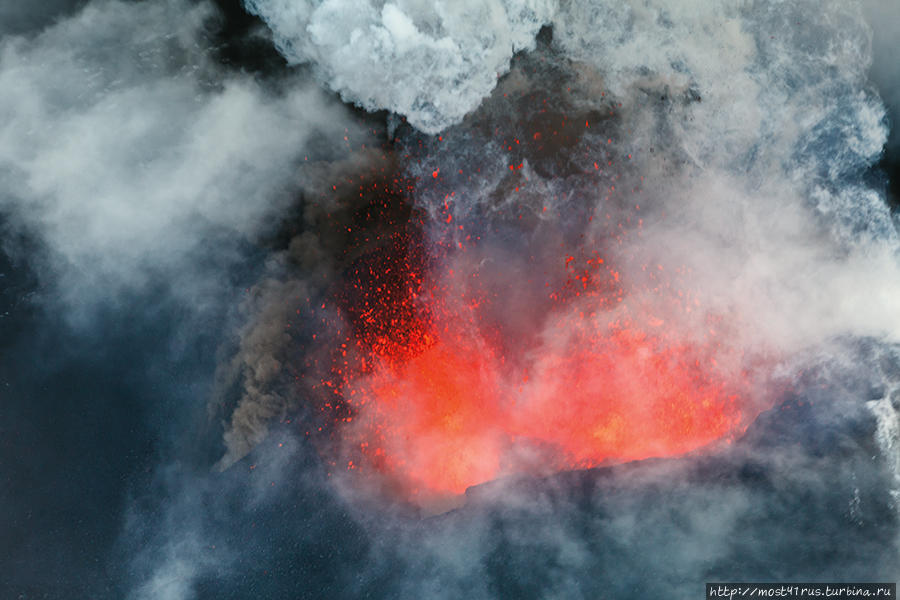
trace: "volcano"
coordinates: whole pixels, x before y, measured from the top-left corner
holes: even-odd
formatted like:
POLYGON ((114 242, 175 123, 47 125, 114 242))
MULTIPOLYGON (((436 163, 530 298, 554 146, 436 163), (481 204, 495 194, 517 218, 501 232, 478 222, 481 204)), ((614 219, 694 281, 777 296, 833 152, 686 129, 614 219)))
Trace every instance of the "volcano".
POLYGON ((0 597, 120 600, 379 599, 699 598, 715 582, 890 584, 900 576, 900 239, 897 216, 900 4, 877 0, 212 0, 50 0, 0 4, 0 524, 0 597))

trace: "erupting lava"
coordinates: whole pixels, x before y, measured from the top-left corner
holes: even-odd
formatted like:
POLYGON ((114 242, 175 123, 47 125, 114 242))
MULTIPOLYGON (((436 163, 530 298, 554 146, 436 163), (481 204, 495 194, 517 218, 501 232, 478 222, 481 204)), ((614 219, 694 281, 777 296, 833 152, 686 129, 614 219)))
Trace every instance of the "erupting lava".
MULTIPOLYGON (((685 453, 737 434, 765 407, 754 399, 739 342, 721 333, 737 326, 732 316, 713 316, 733 309, 706 304, 694 294, 690 269, 658 256, 665 251, 641 240, 644 218, 665 219, 663 210, 642 210, 636 195, 644 177, 628 165, 616 172, 613 162, 629 160, 612 151, 612 134, 600 136, 601 146, 592 145, 600 113, 583 114, 571 119, 547 108, 539 93, 523 96, 523 130, 499 133, 511 160, 491 193, 473 202, 480 167, 471 176, 451 151, 442 155, 443 136, 419 144, 406 159, 419 165, 421 158, 437 156, 418 180, 381 174, 372 182, 361 176, 354 192, 367 203, 350 229, 353 262, 344 273, 334 301, 342 318, 330 328, 339 338, 330 372, 320 378, 327 398, 320 410, 335 426, 327 429, 324 453, 332 466, 375 479, 421 505, 460 494, 470 486, 517 473, 541 473, 685 453), (538 172, 575 181, 569 200, 561 201, 549 187, 527 189, 538 172), (587 152, 599 158, 587 171, 577 166, 587 152), (417 195, 415 209, 408 196, 417 195)), ((505 102, 506 93, 496 93, 496 102, 505 102)))
MULTIPOLYGON (((346 454, 342 459, 349 469, 380 472, 417 501, 463 493, 467 487, 510 474, 595 466, 599 464, 681 454, 736 433, 758 412, 740 404, 744 378, 719 368, 715 359, 729 353, 718 345, 713 329, 700 340, 689 340, 642 309, 640 296, 625 294, 617 272, 597 259, 590 274, 578 277, 578 291, 551 293, 557 304, 527 343, 502 339, 483 314, 489 299, 456 285, 462 278, 447 266, 426 269, 408 250, 387 268, 382 260, 375 260, 353 286, 363 292, 351 314, 355 332, 354 357, 335 384, 352 414, 339 427, 346 454)), ((571 256, 565 262, 566 269, 574 268, 571 256)))

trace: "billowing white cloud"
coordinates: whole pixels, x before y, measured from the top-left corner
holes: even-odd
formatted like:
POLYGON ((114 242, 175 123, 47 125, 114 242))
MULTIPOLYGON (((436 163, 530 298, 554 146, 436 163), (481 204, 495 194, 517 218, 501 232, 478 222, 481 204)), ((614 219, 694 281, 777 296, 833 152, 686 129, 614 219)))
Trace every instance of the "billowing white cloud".
POLYGON ((264 89, 250 77, 225 73, 210 58, 203 29, 214 13, 209 5, 173 1, 134 3, 100 0, 32 37, 5 37, 0 47, 0 188, 0 208, 10 215, 11 222, 33 233, 45 244, 61 295, 73 306, 112 295, 116 290, 139 287, 159 272, 177 292, 197 301, 218 291, 218 274, 198 264, 198 257, 213 248, 227 264, 229 248, 272 226, 275 213, 293 200, 301 186, 297 173, 315 135, 317 148, 338 144, 345 134, 344 112, 314 86, 295 80, 276 93, 264 89), (228 244, 213 245, 212 239, 232 238, 228 244))
POLYGON ((556 0, 504 0, 447 2, 432 0, 401 0, 393 3, 380 0, 245 0, 246 8, 264 18, 275 34, 278 47, 291 63, 315 63, 324 80, 346 100, 370 110, 386 109, 406 116, 411 123, 423 131, 435 133, 459 121, 478 106, 496 85, 497 78, 507 72, 513 52, 534 47, 534 36, 555 11, 556 0))

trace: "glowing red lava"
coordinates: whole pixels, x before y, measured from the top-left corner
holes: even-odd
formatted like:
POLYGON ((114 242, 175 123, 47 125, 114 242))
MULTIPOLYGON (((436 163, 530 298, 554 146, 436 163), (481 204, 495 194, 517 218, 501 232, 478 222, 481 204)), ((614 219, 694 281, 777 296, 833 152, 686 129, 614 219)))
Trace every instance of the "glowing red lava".
POLYGON ((533 377, 535 382, 514 415, 515 431, 554 445, 564 451, 569 462, 578 466, 591 466, 606 461, 617 462, 684 453, 725 436, 741 423, 741 415, 736 396, 723 381, 711 377, 706 366, 700 363, 708 349, 684 343, 672 343, 628 323, 611 327, 604 335, 590 326, 577 327, 562 352, 544 354, 533 377))
POLYGON ((370 377, 359 382, 352 405, 359 409, 360 419, 354 432, 362 444, 368 444, 378 468, 400 478, 413 494, 424 492, 462 492, 470 485, 492 479, 500 472, 504 424, 508 417, 498 403, 500 388, 497 371, 490 355, 482 354, 466 346, 436 341, 417 356, 401 364, 380 366, 370 377))
MULTIPOLYGON (((739 373, 727 373, 715 363, 727 350, 720 347, 714 333, 689 340, 663 321, 640 310, 641 297, 624 297, 618 274, 600 260, 603 270, 578 277, 578 289, 539 325, 541 332, 528 347, 516 347, 517 360, 510 360, 490 339, 480 312, 482 305, 455 288, 449 275, 435 278, 445 287, 431 286, 423 296, 424 281, 406 260, 406 277, 400 277, 403 293, 377 306, 367 306, 364 319, 356 320, 360 368, 344 370, 340 389, 354 416, 342 426, 340 438, 349 447, 345 460, 349 469, 376 470, 417 500, 463 493, 467 487, 510 474, 595 466, 606 463, 682 454, 735 433, 758 413, 740 402, 743 384, 739 373)), ((380 294, 385 292, 384 274, 373 277, 380 294)))

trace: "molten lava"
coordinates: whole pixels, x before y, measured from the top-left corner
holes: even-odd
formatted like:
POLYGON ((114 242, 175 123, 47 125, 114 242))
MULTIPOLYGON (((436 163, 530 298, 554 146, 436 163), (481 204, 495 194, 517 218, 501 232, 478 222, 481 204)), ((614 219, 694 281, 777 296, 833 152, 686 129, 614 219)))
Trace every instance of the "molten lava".
POLYGON ((368 440, 376 440, 374 451, 377 467, 397 477, 417 495, 420 491, 461 493, 470 485, 492 479, 499 473, 503 442, 503 423, 509 418, 498 404, 500 387, 492 357, 472 351, 472 347, 436 341, 417 356, 402 364, 382 367, 356 388, 357 398, 353 403, 362 417, 355 432, 362 445, 368 440))
MULTIPOLYGON (((464 492, 470 486, 515 473, 541 473, 685 453, 739 433, 764 407, 753 400, 738 343, 717 332, 730 324, 695 296, 685 267, 660 264, 640 240, 626 238, 641 235, 644 213, 630 198, 614 194, 619 174, 605 174, 597 161, 586 175, 577 169, 584 128, 567 125, 541 109, 531 126, 545 128, 547 136, 534 135, 534 152, 510 163, 496 196, 480 199, 476 211, 456 196, 452 177, 469 177, 462 169, 429 168, 423 182, 381 175, 373 181, 360 176, 355 194, 368 200, 350 228, 346 268, 334 300, 338 321, 327 323, 335 341, 329 373, 316 372, 324 398, 319 410, 335 427, 325 426, 323 452, 331 465, 369 476, 421 504, 464 492), (602 202, 571 202, 567 214, 554 214, 553 205, 540 194, 522 192, 522 202, 512 201, 527 183, 531 168, 591 181, 586 190, 609 189, 602 202), (435 201, 415 208, 406 199, 411 189, 435 201), (498 216, 482 224, 479 210, 495 211, 498 216)), ((615 155, 606 153, 602 164, 612 166, 615 155)), ((521 147, 517 134, 506 150, 521 147)))
MULTIPOLYGON (((724 354, 713 334, 690 341, 656 317, 630 317, 644 314, 641 297, 624 295, 618 273, 598 259, 591 274, 577 277, 577 291, 550 294, 559 300, 555 310, 538 326, 542 330, 529 347, 495 343, 496 333, 483 316, 487 298, 473 300, 469 290, 460 290, 449 273, 431 277, 442 285, 427 285, 413 261, 403 260, 393 273, 392 292, 387 292, 383 265, 369 272, 366 287, 391 297, 391 303, 367 303, 355 325, 359 367, 344 370, 340 390, 354 416, 341 426, 340 437, 351 448, 347 462, 349 469, 376 470, 415 499, 463 493, 467 487, 508 474, 587 467, 608 463, 682 454, 738 432, 756 413, 739 402, 743 387, 741 377, 718 368, 715 357, 724 354), (516 361, 503 354, 513 348, 516 361)), ((566 258, 565 268, 574 268, 572 257, 566 258)))

